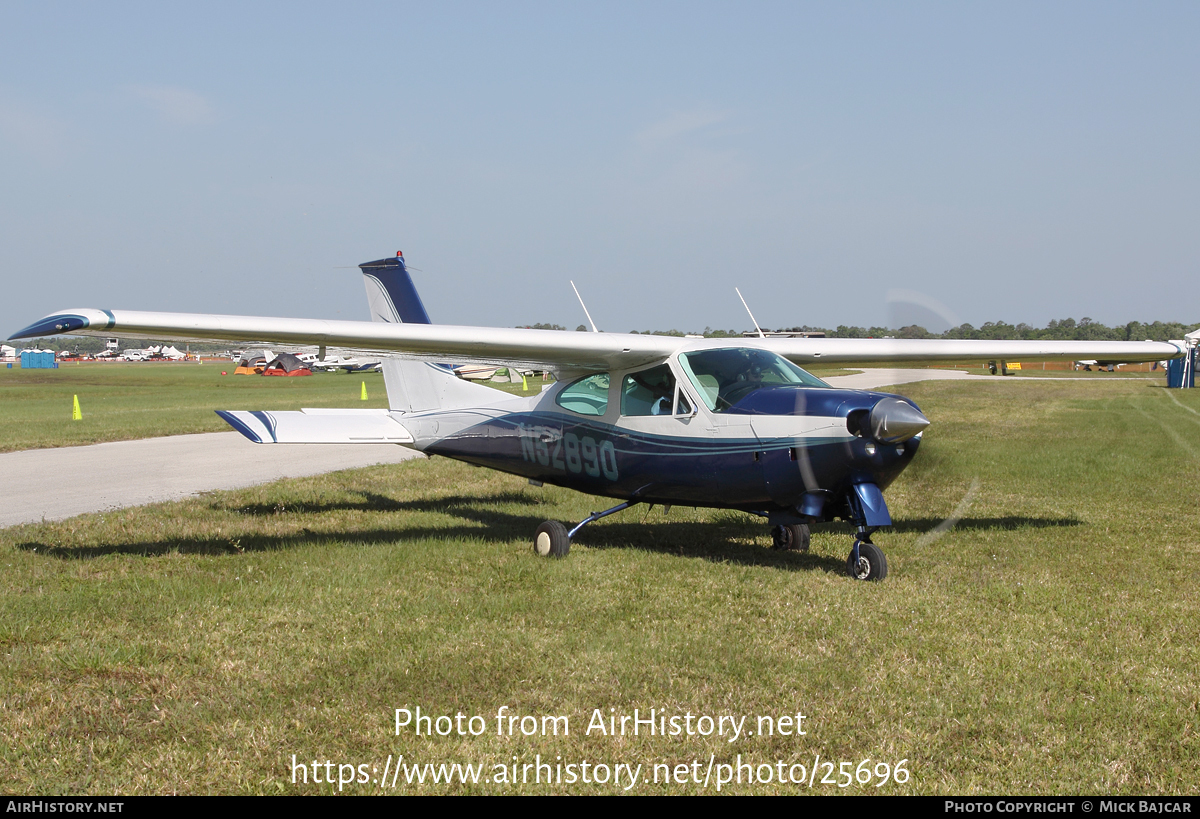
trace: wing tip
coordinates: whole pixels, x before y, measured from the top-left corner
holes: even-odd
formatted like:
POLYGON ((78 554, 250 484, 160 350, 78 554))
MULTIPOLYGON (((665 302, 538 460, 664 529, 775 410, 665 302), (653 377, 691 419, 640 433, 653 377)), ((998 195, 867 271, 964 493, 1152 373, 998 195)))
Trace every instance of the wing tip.
POLYGON ((68 334, 88 329, 91 325, 91 320, 86 316, 74 311, 62 311, 47 316, 9 336, 9 340, 27 339, 53 335, 68 334))
POLYGON ((215 410, 216 414, 220 417, 235 430, 254 443, 261 444, 265 441, 250 427, 238 418, 236 412, 220 410, 215 410))

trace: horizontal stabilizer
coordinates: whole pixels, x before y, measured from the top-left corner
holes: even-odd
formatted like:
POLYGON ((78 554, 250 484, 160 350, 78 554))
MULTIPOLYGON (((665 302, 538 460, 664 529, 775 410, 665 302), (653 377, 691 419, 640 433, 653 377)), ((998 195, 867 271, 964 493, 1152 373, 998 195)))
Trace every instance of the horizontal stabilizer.
POLYGON ((414 439, 402 425, 390 417, 386 409, 303 409, 298 411, 217 411, 218 415, 236 430, 255 443, 320 444, 411 444, 414 439))

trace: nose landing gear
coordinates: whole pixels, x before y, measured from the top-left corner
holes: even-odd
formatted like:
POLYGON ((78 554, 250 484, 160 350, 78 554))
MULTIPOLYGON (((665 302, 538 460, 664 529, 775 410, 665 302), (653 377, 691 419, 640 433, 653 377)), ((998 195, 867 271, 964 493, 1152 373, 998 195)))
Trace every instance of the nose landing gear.
POLYGON ((887 563, 883 552, 871 542, 871 535, 881 526, 890 526, 892 522, 880 489, 873 483, 855 484, 847 499, 851 520, 857 528, 854 544, 847 561, 847 568, 851 576, 859 580, 883 580, 887 575, 887 563))
POLYGON ((869 533, 861 533, 855 538, 854 546, 847 560, 847 568, 851 576, 858 580, 869 581, 881 581, 887 576, 887 563, 883 552, 869 540, 869 533))

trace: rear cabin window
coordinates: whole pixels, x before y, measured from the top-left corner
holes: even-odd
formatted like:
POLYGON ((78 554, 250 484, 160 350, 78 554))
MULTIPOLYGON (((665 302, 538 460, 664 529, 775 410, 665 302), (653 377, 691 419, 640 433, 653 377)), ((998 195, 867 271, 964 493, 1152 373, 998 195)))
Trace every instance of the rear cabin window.
POLYGON ((608 404, 608 393, 611 377, 606 373, 599 373, 578 380, 570 384, 559 393, 556 403, 565 409, 582 415, 601 416, 605 414, 608 404))

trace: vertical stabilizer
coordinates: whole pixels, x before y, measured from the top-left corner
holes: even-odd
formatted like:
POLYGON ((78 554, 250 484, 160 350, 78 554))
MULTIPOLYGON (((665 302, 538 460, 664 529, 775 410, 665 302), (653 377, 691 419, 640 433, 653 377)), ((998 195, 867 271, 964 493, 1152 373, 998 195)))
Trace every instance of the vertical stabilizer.
MULTIPOLYGON (((495 390, 460 380, 446 365, 394 358, 384 358, 382 367, 391 410, 414 412, 439 409, 487 405, 508 396, 495 390)), ((361 264, 371 320, 376 322, 422 324, 432 324, 408 272, 401 251, 393 258, 386 258, 361 264)))
POLYGON ((363 273, 369 307, 372 321, 380 321, 394 323, 427 324, 432 323, 417 292, 414 284, 408 272, 401 251, 393 258, 386 258, 358 265, 363 273))

